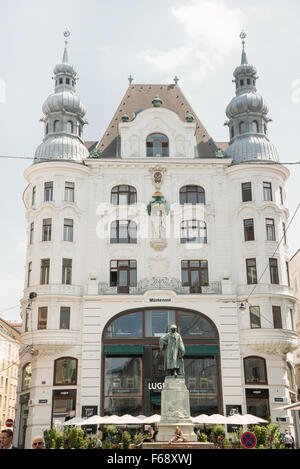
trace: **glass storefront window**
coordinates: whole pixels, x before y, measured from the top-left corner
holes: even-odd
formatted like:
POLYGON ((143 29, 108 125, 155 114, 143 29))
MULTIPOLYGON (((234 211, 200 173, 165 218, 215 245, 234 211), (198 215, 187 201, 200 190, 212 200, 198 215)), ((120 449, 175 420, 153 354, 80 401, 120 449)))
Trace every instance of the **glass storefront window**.
POLYGON ((62 358, 55 361, 54 374, 54 385, 72 385, 76 384, 77 378, 77 360, 70 358, 62 358))
POLYGON ((105 396, 130 394, 135 395, 142 395, 142 358, 138 357, 106 357, 105 364, 105 396))
POLYGON ((210 337, 216 337, 213 329, 209 322, 197 315, 189 313, 179 312, 177 322, 179 331, 182 336, 187 336, 210 337))
POLYGON ((218 404, 218 400, 217 396, 213 397, 202 395, 204 396, 190 396, 190 407, 191 417, 195 417, 201 414, 208 414, 206 415, 218 414, 219 412, 218 404))
POLYGON ((247 410, 247 414, 250 414, 256 416, 260 418, 267 419, 269 416, 269 400, 266 398, 249 398, 249 396, 246 400, 247 410))
POLYGON ((217 396, 217 378, 216 357, 208 358, 185 358, 184 361, 186 381, 186 384, 189 390, 190 394, 209 395, 215 397, 217 396))
POLYGON ((175 310, 146 310, 145 313, 145 321, 146 331, 145 335, 148 337, 160 337, 169 331, 167 326, 175 323, 175 310))
POLYGON ((118 415, 129 414, 135 416, 142 414, 142 397, 119 397, 121 398, 106 397, 104 400, 104 415, 118 415))
POLYGON ((140 310, 139 312, 131 313, 127 315, 121 316, 112 322, 108 327, 106 333, 106 337, 142 337, 142 329, 143 318, 142 313, 140 310))
POLYGON ((52 426, 55 427, 60 425, 64 423, 65 421, 75 417, 76 409, 76 390, 70 390, 68 391, 54 391, 53 398, 52 426))
POLYGON ((244 359, 245 376, 245 380, 246 384, 258 383, 261 384, 267 384, 266 370, 265 361, 263 358, 255 357, 248 357, 244 359))

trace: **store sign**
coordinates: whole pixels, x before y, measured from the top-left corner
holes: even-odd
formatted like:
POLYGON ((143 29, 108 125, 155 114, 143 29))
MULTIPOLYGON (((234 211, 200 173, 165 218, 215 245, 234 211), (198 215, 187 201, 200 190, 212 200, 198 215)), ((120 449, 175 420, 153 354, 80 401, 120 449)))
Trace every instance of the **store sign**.
POLYGON ((47 404, 48 402, 48 400, 46 399, 42 399, 37 402, 40 404, 47 404))
POLYGON ((171 298, 149 298, 149 302, 171 302, 171 298))
POLYGON ((97 415, 98 407, 99 406, 82 406, 82 412, 81 414, 82 418, 87 418, 91 417, 95 415, 97 415))
POLYGON ((156 383, 148 383, 148 389, 151 390, 155 390, 162 391, 164 387, 164 383, 158 383, 154 382, 156 383))

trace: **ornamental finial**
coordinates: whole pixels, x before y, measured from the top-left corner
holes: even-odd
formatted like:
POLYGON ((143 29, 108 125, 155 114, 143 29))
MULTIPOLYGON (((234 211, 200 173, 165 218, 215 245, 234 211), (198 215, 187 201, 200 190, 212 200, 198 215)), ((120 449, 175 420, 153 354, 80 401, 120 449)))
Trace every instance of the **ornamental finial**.
POLYGON ((63 63, 68 63, 68 53, 67 49, 68 39, 70 36, 70 32, 69 30, 65 30, 63 33, 63 34, 65 38, 65 47, 63 57, 63 63))
POLYGON ((241 64, 243 65, 248 63, 246 54, 245 49, 245 40, 247 36, 247 33, 243 30, 240 34, 240 36, 239 36, 242 40, 243 49, 242 51, 242 55, 241 64))
POLYGON ((133 78, 130 73, 130 77, 129 75, 128 79, 130 86, 133 80, 133 78))

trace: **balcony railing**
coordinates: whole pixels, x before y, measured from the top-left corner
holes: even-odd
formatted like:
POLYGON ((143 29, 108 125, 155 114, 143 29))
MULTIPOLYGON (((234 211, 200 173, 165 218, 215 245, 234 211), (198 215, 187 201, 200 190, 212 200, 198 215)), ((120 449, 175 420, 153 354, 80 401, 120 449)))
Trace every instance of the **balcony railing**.
POLYGON ((112 287, 107 283, 101 282, 99 285, 98 293, 102 295, 121 294, 143 294, 150 290, 170 290, 175 292, 178 294, 222 294, 221 282, 211 282, 209 285, 196 287, 182 286, 182 282, 175 278, 161 277, 148 277, 150 278, 145 278, 139 281, 135 287, 118 287, 116 286, 112 287))

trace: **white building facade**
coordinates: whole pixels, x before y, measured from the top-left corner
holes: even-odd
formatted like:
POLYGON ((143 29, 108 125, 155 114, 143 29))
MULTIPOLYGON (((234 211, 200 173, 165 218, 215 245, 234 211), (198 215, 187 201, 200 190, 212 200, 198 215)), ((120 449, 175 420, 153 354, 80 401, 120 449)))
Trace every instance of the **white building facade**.
POLYGON ((294 323, 295 298, 289 286, 288 253, 286 242, 276 245, 284 235, 289 215, 284 203, 284 187, 290 172, 278 162, 278 155, 268 136, 268 107, 256 89, 256 69, 249 64, 243 47, 241 65, 235 69, 236 94, 226 110, 230 135, 229 144, 214 142, 184 97, 177 83, 170 85, 130 84, 103 138, 95 143, 82 140, 85 108, 75 91, 76 73, 65 49, 62 63, 55 67, 55 89, 43 106, 45 129, 44 140, 37 150, 34 163, 24 172, 29 185, 23 194, 28 224, 28 242, 24 296, 22 300, 23 320, 22 342, 30 346, 30 352, 21 358, 21 372, 26 378, 30 366, 30 381, 19 380, 16 444, 28 448, 33 437, 48 428, 75 416, 118 414, 149 415, 160 412, 160 392, 164 377, 163 360, 159 350, 159 337, 168 330, 170 324, 176 323, 185 343, 185 376, 190 395, 191 415, 220 413, 229 415, 233 409, 271 419, 295 432, 291 413, 277 408, 295 400, 293 353, 298 344, 294 323))

